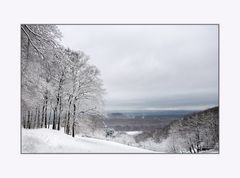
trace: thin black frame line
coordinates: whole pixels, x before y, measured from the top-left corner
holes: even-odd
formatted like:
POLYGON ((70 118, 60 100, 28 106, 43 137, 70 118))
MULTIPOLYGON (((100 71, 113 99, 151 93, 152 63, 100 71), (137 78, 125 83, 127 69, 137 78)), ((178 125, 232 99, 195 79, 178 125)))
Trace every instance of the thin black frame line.
POLYGON ((22 24, 20 24, 19 32, 20 36, 20 50, 19 48, 20 52, 20 154, 23 154, 22 149, 22 61, 21 63, 22 59, 22 49, 21 51, 22 46, 21 35, 22 33, 21 28, 22 24))
POLYGON ((67 23, 35 23, 37 24, 31 23, 23 23, 20 25, 84 25, 88 26, 89 24, 89 26, 102 25, 108 25, 106 26, 117 25, 115 26, 121 25, 132 26, 145 25, 154 26, 167 25, 172 26, 181 25, 185 26, 184 25, 194 26, 199 25, 219 25, 219 23, 195 23, 197 24, 191 23, 173 23, 169 24, 167 23, 160 24, 162 23, 157 24, 159 23, 81 23, 77 24, 67 23))
POLYGON ((64 153, 20 153, 23 155, 27 155, 31 154, 32 155, 36 155, 40 154, 43 155, 47 154, 50 155, 48 154, 61 155, 70 155, 68 154, 77 155, 102 155, 100 154, 109 155, 113 155, 117 154, 126 155, 137 155, 141 154, 148 155, 219 155, 219 153, 198 153, 194 154, 188 153, 157 153, 159 152, 153 153, 116 153, 118 152, 114 153, 68 153, 62 152, 64 153))
POLYGON ((218 26, 218 109, 219 107, 218 114, 218 118, 219 116, 218 123, 218 135, 219 139, 218 142, 219 140, 218 147, 218 152, 220 155, 220 146, 221 148, 220 143, 220 23, 218 26))
POLYGON ((100 154, 110 155, 115 154, 113 155, 123 154, 140 155, 138 154, 145 155, 220 155, 220 107, 220 24, 218 23, 209 24, 205 23, 201 24, 189 24, 187 23, 183 24, 179 23, 173 24, 169 24, 143 23, 130 24, 118 23, 114 24, 108 23, 102 23, 104 24, 99 23, 93 24, 95 23, 86 24, 88 23, 78 24, 61 24, 55 23, 57 24, 52 23, 46 24, 37 23, 32 25, 152 25, 156 26, 165 25, 192 25, 196 26, 201 25, 217 25, 218 27, 218 75, 218 108, 219 106, 218 115, 219 119, 218 123, 219 139, 219 145, 218 152, 216 153, 201 153, 197 154, 181 153, 158 153, 160 152, 152 153, 23 153, 22 150, 22 126, 21 122, 22 110, 21 104, 22 98, 22 90, 21 86, 22 82, 22 75, 21 58, 22 54, 21 47, 21 25, 26 24, 24 23, 20 25, 20 73, 20 121, 20 154, 25 155, 32 155, 45 154, 60 155, 58 154, 67 155, 71 154, 88 155, 102 155, 100 154))

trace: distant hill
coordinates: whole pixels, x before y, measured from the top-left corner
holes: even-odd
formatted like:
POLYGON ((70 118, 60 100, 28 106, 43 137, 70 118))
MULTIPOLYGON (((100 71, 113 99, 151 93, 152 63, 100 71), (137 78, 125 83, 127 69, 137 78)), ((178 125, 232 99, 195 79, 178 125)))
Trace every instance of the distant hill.
POLYGON ((173 118, 165 119, 158 119, 150 118, 152 119, 147 118, 143 119, 127 119, 119 118, 116 118, 112 119, 105 119, 104 121, 106 125, 110 128, 112 128, 117 131, 151 131, 153 130, 162 128, 167 125, 172 121, 174 120, 173 118))
POLYGON ((139 111, 117 111, 119 112, 109 111, 108 114, 108 119, 165 119, 174 118, 178 118, 191 114, 195 112, 199 112, 196 110, 141 110, 139 111))
POLYGON ((219 140, 219 107, 215 107, 199 112, 195 112, 179 119, 173 121, 168 125, 161 129, 157 129, 153 131, 144 133, 136 137, 137 141, 142 141, 143 137, 145 139, 151 137, 157 142, 163 142, 167 143, 171 152, 186 152, 197 153, 206 150, 218 150, 219 140))

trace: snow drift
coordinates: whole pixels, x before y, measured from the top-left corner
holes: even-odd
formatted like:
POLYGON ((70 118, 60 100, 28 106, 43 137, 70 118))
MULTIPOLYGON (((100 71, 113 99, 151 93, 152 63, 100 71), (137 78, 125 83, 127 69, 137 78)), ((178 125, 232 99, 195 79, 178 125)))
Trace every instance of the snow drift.
POLYGON ((22 153, 154 153, 153 151, 142 149, 121 144, 109 141, 91 138, 77 136, 74 138, 59 131, 47 129, 32 129, 28 130, 26 129, 22 129, 22 153))

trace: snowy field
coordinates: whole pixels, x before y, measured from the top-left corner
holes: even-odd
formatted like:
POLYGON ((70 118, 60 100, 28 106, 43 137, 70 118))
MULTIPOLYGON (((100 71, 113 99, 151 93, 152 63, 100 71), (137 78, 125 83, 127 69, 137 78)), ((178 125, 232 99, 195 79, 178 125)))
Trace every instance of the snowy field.
POLYGON ((30 130, 22 129, 22 153, 157 153, 152 151, 144 149, 129 146, 109 141, 91 138, 77 136, 74 138, 61 132, 55 130, 45 129, 32 129, 30 130))
POLYGON ((127 131, 126 134, 133 136, 134 136, 138 135, 142 133, 142 131, 127 131))

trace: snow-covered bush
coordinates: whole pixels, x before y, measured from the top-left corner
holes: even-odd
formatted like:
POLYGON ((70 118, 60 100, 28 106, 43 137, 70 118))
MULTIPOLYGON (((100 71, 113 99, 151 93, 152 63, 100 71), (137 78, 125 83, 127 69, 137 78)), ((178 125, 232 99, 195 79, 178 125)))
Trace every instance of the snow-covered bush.
POLYGON ((136 146, 137 145, 135 141, 134 136, 126 134, 125 132, 118 132, 112 140, 116 142, 128 145, 136 146))
POLYGON ((115 132, 114 129, 110 128, 106 128, 105 130, 105 134, 106 138, 109 137, 113 137, 115 132))

